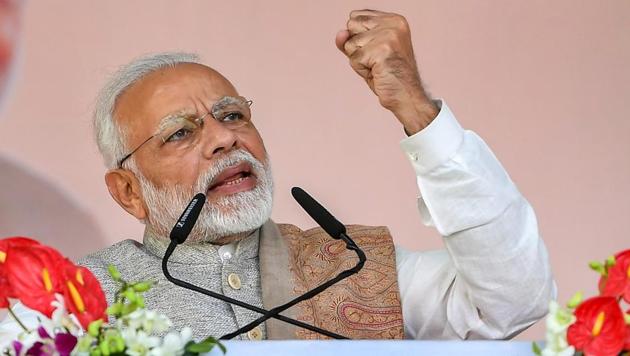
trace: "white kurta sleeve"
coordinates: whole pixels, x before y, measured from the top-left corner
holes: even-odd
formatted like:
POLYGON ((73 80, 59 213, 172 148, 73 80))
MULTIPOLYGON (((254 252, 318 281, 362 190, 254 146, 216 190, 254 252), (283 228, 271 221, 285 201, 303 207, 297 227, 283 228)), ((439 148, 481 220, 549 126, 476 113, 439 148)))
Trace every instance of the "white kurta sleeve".
POLYGON ((411 252, 396 247, 398 278, 401 295, 406 337, 418 339, 445 339, 449 338, 470 339, 486 338, 497 339, 508 338, 523 330, 546 314, 548 302, 555 297, 555 288, 546 249, 539 235, 536 218, 532 208, 520 193, 501 165, 483 140, 473 132, 463 130, 444 102, 438 102, 441 106, 439 115, 428 127, 401 142, 401 147, 409 158, 416 173, 421 196, 417 200, 423 224, 435 227, 444 238, 445 250, 422 252, 411 252))

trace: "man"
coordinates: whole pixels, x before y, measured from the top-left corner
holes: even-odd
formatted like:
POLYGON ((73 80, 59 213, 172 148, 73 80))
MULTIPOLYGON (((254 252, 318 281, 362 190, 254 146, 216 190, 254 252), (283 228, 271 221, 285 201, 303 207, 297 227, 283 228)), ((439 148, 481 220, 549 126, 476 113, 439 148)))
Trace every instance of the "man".
MULTIPOLYGON (((304 231, 290 225, 277 225, 269 220, 272 198, 272 183, 269 159, 261 138, 254 125, 249 103, 223 75, 199 63, 195 56, 183 54, 162 54, 139 59, 119 70, 101 92, 95 113, 95 128, 98 143, 108 169, 105 179, 111 195, 122 208, 147 225, 142 245, 129 239, 88 256, 79 262, 90 268, 101 281, 110 302, 117 287, 107 275, 107 264, 114 263, 127 280, 158 280, 157 286, 146 295, 147 307, 168 314, 177 328, 191 326, 197 339, 210 335, 220 336, 245 325, 260 315, 172 285, 161 276, 160 261, 168 242, 168 233, 192 196, 199 191, 208 195, 200 218, 187 241, 176 249, 169 266, 174 276, 258 306, 271 308, 339 272, 354 260, 319 229, 304 231)), ((421 253, 395 249, 385 228, 351 227, 349 231, 369 256, 365 269, 319 297, 293 308, 287 314, 354 338, 402 338, 423 338, 442 339, 509 338, 541 318, 555 291, 544 244, 538 236, 535 215, 484 142, 472 132, 463 131, 444 102, 431 100, 423 89, 414 58, 408 24, 402 16, 371 10, 352 11, 346 29, 337 34, 335 42, 384 107, 392 112, 408 136, 400 144, 413 165, 423 197, 418 201, 424 223, 434 225, 444 237, 446 250, 421 253)), ((243 335, 243 339, 314 338, 318 335, 270 321, 243 335)))

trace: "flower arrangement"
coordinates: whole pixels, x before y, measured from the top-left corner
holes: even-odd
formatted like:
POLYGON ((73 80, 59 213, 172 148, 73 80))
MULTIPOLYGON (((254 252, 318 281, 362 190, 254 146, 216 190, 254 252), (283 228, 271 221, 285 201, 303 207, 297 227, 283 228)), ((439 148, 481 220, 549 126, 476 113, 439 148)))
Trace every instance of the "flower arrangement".
POLYGON ((142 294, 152 288, 153 282, 126 282, 114 266, 109 266, 110 276, 121 285, 116 294, 114 303, 108 307, 104 293, 98 281, 88 269, 74 264, 54 249, 29 238, 21 237, 0 239, 0 309, 6 309, 23 330, 7 349, 0 351, 0 355, 15 356, 84 355, 97 356, 120 355, 196 355, 210 351, 216 345, 225 353, 225 348, 212 336, 198 343, 192 341, 192 330, 186 326, 181 332, 171 331, 160 337, 173 325, 167 317, 154 311, 146 310, 142 294), (40 313, 39 323, 33 330, 26 327, 12 310, 10 299, 17 299, 25 306, 40 313), (116 320, 109 324, 109 319, 116 320))
POLYGON ((588 265, 600 275, 598 286, 600 294, 583 301, 583 293, 578 293, 571 298, 566 307, 562 307, 555 301, 551 302, 546 322, 547 331, 545 348, 541 349, 536 343, 533 344, 534 354, 545 356, 567 356, 576 354, 588 356, 605 356, 630 355, 630 248, 610 257, 604 262, 592 262, 588 265))

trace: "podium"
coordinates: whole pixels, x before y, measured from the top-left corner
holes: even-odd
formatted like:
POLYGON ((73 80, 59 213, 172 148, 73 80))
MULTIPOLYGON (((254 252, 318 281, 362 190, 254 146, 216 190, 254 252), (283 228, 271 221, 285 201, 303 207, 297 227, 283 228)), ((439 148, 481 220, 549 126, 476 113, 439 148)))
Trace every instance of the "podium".
MULTIPOLYGON (((533 356, 531 342, 527 341, 416 341, 412 340, 394 341, 361 340, 353 341, 345 341, 341 340, 329 341, 292 341, 229 341, 223 342, 227 349, 227 356, 255 355, 292 356, 296 355, 321 356, 379 356, 383 355, 400 356, 422 355, 441 356, 451 356, 455 355, 478 356, 498 355, 513 356, 533 356)), ((206 355, 219 356, 223 355, 220 348, 216 348, 206 355)))

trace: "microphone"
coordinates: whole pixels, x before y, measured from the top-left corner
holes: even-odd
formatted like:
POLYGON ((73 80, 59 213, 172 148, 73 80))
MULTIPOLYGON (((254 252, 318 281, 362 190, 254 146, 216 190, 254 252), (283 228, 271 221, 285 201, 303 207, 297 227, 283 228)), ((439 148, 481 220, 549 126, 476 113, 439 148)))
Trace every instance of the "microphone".
POLYGON ((291 194, 298 203, 316 223, 326 231, 332 238, 337 239, 341 238, 341 235, 346 233, 345 225, 340 222, 320 204, 306 192, 302 189, 298 187, 293 187, 291 190, 291 194))
POLYGON ((175 241, 179 244, 183 243, 189 235, 199 216, 207 197, 202 193, 197 193, 187 206, 173 228, 170 233, 170 239, 175 241))
POLYGON ((346 244, 346 248, 355 252, 359 259, 356 265, 352 268, 343 271, 334 278, 294 299, 280 306, 273 308, 269 312, 232 333, 223 336, 221 339, 230 339, 238 335, 249 331, 270 318, 276 318, 281 312, 286 310, 300 302, 314 297, 336 283, 357 273, 362 269, 366 261, 366 255, 346 233, 345 225, 341 223, 320 204, 300 187, 293 187, 291 191, 294 198, 311 217, 332 237, 336 239, 342 239, 346 244))
MULTIPOLYGON (((206 201, 206 196, 202 193, 197 193, 187 206, 173 228, 170 234, 171 241, 166 250, 162 260, 162 270, 167 280, 176 285, 220 300, 267 316, 270 311, 223 295, 200 287, 176 278, 172 276, 168 270, 168 261, 177 246, 185 241, 192 230, 206 201)), ((293 325, 337 339, 346 339, 345 337, 329 331, 304 323, 300 321, 276 314, 277 315, 269 316, 293 325)))

